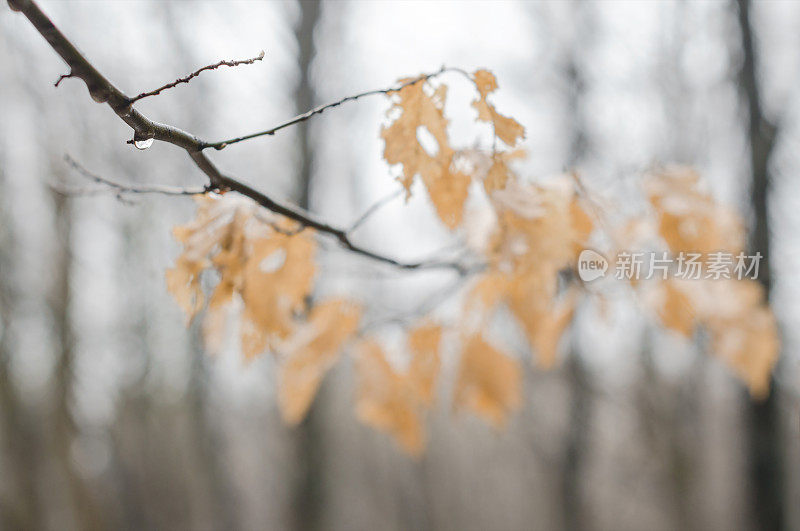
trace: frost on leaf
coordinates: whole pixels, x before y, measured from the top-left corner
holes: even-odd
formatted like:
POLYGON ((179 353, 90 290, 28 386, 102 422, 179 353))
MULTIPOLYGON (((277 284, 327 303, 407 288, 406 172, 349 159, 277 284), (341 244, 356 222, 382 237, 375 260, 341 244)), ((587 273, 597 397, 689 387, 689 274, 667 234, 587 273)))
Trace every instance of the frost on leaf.
POLYGON ((498 218, 498 227, 486 252, 489 263, 488 271, 479 279, 472 296, 489 311, 499 304, 506 305, 522 327, 542 367, 550 367, 554 363, 559 339, 571 321, 575 302, 574 295, 559 297, 558 276, 560 271, 573 266, 580 248, 584 246, 593 228, 593 224, 579 203, 573 185, 569 180, 560 178, 547 185, 530 185, 513 182, 505 189, 496 192, 493 198, 498 218))
POLYGON ((251 358, 263 351, 271 341, 287 337, 292 328, 295 313, 302 309, 313 284, 315 243, 309 230, 290 236, 284 233, 293 226, 286 220, 265 220, 259 206, 248 199, 206 196, 197 199, 198 209, 196 219, 186 225, 174 228, 174 236, 183 246, 183 251, 166 275, 168 290, 172 293, 191 321, 204 306, 204 297, 200 282, 203 271, 216 271, 219 280, 209 300, 207 321, 204 325, 204 336, 212 343, 219 343, 224 327, 224 308, 237 296, 243 302, 242 325, 242 347, 246 357, 251 358))
POLYGON ((509 147, 514 147, 525 135, 524 127, 512 118, 503 115, 497 112, 493 104, 489 103, 487 99, 488 95, 496 90, 498 86, 495 76, 487 70, 477 70, 473 75, 473 79, 479 94, 479 99, 473 101, 472 105, 478 112, 478 119, 482 121, 492 123, 494 128, 495 135, 509 147))
POLYGON ((384 158, 391 165, 402 164, 402 174, 400 179, 409 197, 414 178, 418 175, 425 186, 440 219, 448 228, 453 229, 462 223, 464 203, 468 194, 470 176, 453 169, 454 150, 449 143, 447 132, 448 121, 443 114, 446 95, 446 86, 442 85, 432 92, 428 91, 424 82, 418 82, 406 86, 398 92, 389 115, 399 114, 393 122, 382 129, 381 135, 385 142, 384 158), (419 141, 418 132, 422 127, 438 145, 434 154, 429 153, 419 141))
POLYGON ((460 362, 460 366, 455 388, 454 403, 457 408, 466 408, 481 416, 497 428, 501 428, 505 425, 508 415, 521 404, 521 387, 522 383, 521 372, 517 362, 499 351, 485 341, 481 335, 477 334, 466 339, 460 362))
POLYGON ((286 423, 297 424, 304 418, 325 374, 336 362, 344 344, 353 337, 359 323, 361 310, 353 304, 341 299, 333 299, 318 303, 311 310, 308 321, 299 327, 289 340, 280 346, 279 350, 286 353, 280 364, 279 404, 282 415, 286 423))

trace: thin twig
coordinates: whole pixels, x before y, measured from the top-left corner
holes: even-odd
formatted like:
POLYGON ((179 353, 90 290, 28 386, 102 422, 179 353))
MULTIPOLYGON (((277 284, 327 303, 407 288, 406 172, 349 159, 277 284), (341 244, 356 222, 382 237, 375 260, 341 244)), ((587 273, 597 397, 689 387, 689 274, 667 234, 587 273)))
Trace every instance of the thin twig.
MULTIPOLYGON (((463 276, 470 272, 469 266, 453 261, 435 260, 419 262, 404 262, 366 249, 352 242, 347 230, 329 224, 316 218, 292 205, 281 203, 244 183, 222 173, 204 152, 205 148, 218 145, 203 141, 194 135, 173 126, 156 122, 149 119, 131 105, 131 99, 101 74, 61 32, 33 0, 8 0, 13 10, 22 12, 53 49, 69 66, 73 75, 84 81, 94 102, 107 104, 115 114, 133 129, 135 138, 152 139, 169 143, 184 149, 196 165, 209 179, 208 191, 234 191, 251 199, 268 210, 298 222, 305 227, 312 228, 337 240, 342 247, 358 255, 405 270, 449 269, 463 276)), ((327 108, 370 94, 386 94, 400 89, 400 87, 361 94, 308 112, 277 128, 283 128, 305 120, 327 108)), ((459 72, 463 75, 470 76, 467 72, 460 69, 443 67, 439 72, 407 82, 411 84, 447 71, 459 72)))
POLYGON ((442 288, 434 292, 426 298, 409 312, 398 313, 387 317, 376 319, 363 325, 358 331, 362 335, 376 328, 395 324, 398 325, 405 325, 428 315, 439 306, 448 300, 464 286, 468 280, 468 276, 466 275, 456 279, 442 288))
POLYGON ((375 213, 384 206, 396 198, 403 194, 405 190, 401 188, 383 197, 372 205, 350 225, 348 232, 351 233, 355 231, 375 213))
MULTIPOLYGON (((77 162, 68 155, 64 155, 64 159, 70 166, 84 177, 94 182, 105 185, 119 193, 127 193, 146 194, 150 193, 168 195, 179 195, 183 196, 192 195, 200 195, 207 192, 206 188, 192 188, 174 187, 163 185, 138 185, 121 183, 98 175, 91 172, 77 162)), ((93 195, 97 193, 101 193, 104 189, 100 188, 87 189, 73 188, 70 193, 74 195, 93 195)))
POLYGON ((388 95, 400 91, 404 88, 420 82, 424 82, 448 72, 457 72, 471 80, 470 74, 461 68, 442 66, 438 71, 421 75, 390 88, 372 90, 345 97, 337 101, 317 107, 269 129, 254 133, 221 141, 205 144, 202 148, 213 148, 219 151, 232 144, 267 135, 273 135, 280 130, 305 121, 316 115, 321 114, 326 110, 339 106, 344 103, 375 95, 388 95))
POLYGON ((59 87, 60 83, 65 79, 75 77, 73 73, 70 71, 69 73, 60 75, 56 82, 54 82, 54 87, 59 87))
POLYGON ((258 56, 249 59, 241 60, 222 60, 214 64, 205 66, 185 76, 149 92, 142 93, 130 99, 131 104, 147 97, 158 95, 163 91, 173 88, 182 83, 189 83, 191 79, 197 76, 204 71, 210 70, 214 70, 222 66, 235 67, 235 66, 251 64, 257 61, 261 61, 266 53, 262 50, 258 56))

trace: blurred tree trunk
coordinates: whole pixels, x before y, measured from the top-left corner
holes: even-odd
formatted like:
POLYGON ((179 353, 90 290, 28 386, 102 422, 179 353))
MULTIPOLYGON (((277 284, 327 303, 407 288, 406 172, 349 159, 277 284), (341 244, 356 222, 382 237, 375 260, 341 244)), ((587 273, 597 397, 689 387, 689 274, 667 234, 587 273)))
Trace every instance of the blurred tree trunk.
MULTIPOLYGON (((200 495, 205 500, 198 506, 201 510, 200 518, 212 517, 214 529, 239 529, 239 524, 235 508, 234 493, 231 480, 224 465, 223 438, 219 431, 221 427, 210 414, 209 399, 211 376, 208 357, 202 343, 200 326, 196 325, 190 329, 189 354, 191 358, 191 372, 187 399, 187 410, 190 420, 195 473, 202 483, 200 495)), ((183 35, 183 14, 188 5, 165 5, 167 30, 175 45, 176 60, 191 70, 196 63, 188 40, 183 35)), ((204 92, 205 84, 204 79, 197 79, 189 93, 186 109, 202 108, 211 116, 215 111, 210 105, 210 100, 204 92)), ((196 130, 200 124, 198 115, 190 111, 188 126, 190 130, 196 130)), ((186 486, 190 504, 198 493, 186 486)), ((193 477, 190 470, 188 479, 193 477)))
MULTIPOLYGON (((37 437, 18 392, 10 370, 10 366, 13 348, 10 335, 11 319, 17 299, 13 285, 13 258, 16 249, 11 221, 3 216, 7 211, 7 205, 0 205, 0 283, 0 442, 3 446, 2 480, 5 490, 12 493, 9 497, 0 498, 0 528, 12 530, 40 529, 42 524, 41 502, 37 486, 39 457, 37 437)), ((0 189, 7 190, 3 173, 0 167, 0 189)))
POLYGON ((666 491, 663 498, 674 529, 697 529, 692 503, 692 488, 696 479, 693 458, 697 449, 687 442, 698 435, 691 430, 695 425, 696 412, 691 409, 697 402, 697 379, 690 379, 688 384, 683 382, 671 384, 661 377, 654 359, 654 329, 647 324, 642 335, 640 360, 641 376, 635 391, 635 407, 642 436, 641 444, 653 457, 654 462, 664 464, 664 469, 657 472, 663 477, 666 491), (687 415, 692 417, 687 421, 687 415))
POLYGON ((586 529, 585 502, 581 485, 589 442, 589 428, 592 412, 591 379, 579 350, 573 346, 566 363, 567 381, 571 398, 569 414, 570 418, 565 440, 560 473, 561 481, 561 515, 564 529, 575 531, 586 529))
MULTIPOLYGON (((643 393, 650 389, 656 402, 651 409, 657 413, 659 436, 663 461, 668 464, 665 473, 666 495, 675 526, 682 529, 698 529, 701 525, 700 497, 703 493, 699 483, 703 475, 701 450, 703 445, 701 415, 705 373, 705 353, 699 348, 692 353, 694 360, 677 382, 671 382, 658 371, 651 358, 645 362, 646 383, 643 393)), ((663 160, 690 165, 698 160, 697 145, 689 133, 693 129, 690 120, 694 95, 691 84, 687 82, 682 61, 685 56, 688 27, 687 4, 681 1, 672 6, 672 26, 664 29, 667 42, 663 47, 663 59, 659 62, 655 76, 660 79, 659 90, 669 121, 669 142, 663 142, 663 160)), ((695 346, 701 343, 696 335, 690 340, 695 346)))
MULTIPOLYGON (((297 456, 295 478, 291 503, 292 527, 298 531, 313 531, 322 528, 322 513, 324 490, 324 421, 322 408, 327 387, 324 380, 305 418, 295 430, 294 439, 297 456)), ((300 18, 295 33, 299 51, 298 66, 300 77, 295 96, 297 112, 305 112, 314 106, 314 91, 311 78, 311 67, 314 55, 314 30, 320 18, 320 2, 316 0, 299 0, 300 18)), ((299 160, 297 201, 300 207, 307 209, 311 206, 313 153, 309 131, 309 122, 303 122, 297 125, 297 137, 299 160)))
MULTIPOLYGON (((762 259, 759 270, 759 279, 769 296, 771 287, 770 268, 770 234, 768 205, 770 182, 770 161, 778 132, 777 127, 764 116, 757 74, 754 39, 751 16, 751 4, 749 0, 737 0, 742 56, 739 84, 743 99, 748 111, 748 124, 747 129, 750 152, 751 174, 751 204, 753 212, 753 222, 749 244, 750 254, 761 253, 762 259)), ((779 386, 773 377, 769 396, 761 402, 746 398, 749 463, 749 496, 752 506, 755 528, 774 531, 785 528, 784 507, 784 485, 779 403, 779 386)))
MULTIPOLYGON (((71 453, 79 431, 72 411, 74 380, 74 337, 71 320, 71 273, 72 269, 71 238, 72 216, 71 199, 56 191, 52 193, 55 209, 55 222, 56 248, 53 266, 54 277, 48 304, 52 310, 57 357, 54 377, 52 402, 54 456, 67 481, 68 495, 76 524, 83 530, 92 530, 104 528, 98 506, 80 472, 76 467, 71 453)), ((51 160, 50 176, 55 182, 64 181, 57 176, 64 164, 51 160)))
MULTIPOLYGON (((320 2, 316 0, 299 0, 301 17, 295 32, 299 50, 298 65, 300 77, 295 96, 297 111, 304 112, 312 108, 315 103, 314 91, 311 78, 311 67, 315 52, 313 34, 320 17, 320 2)), ((313 156, 309 134, 309 121, 297 124, 298 145, 300 154, 299 168, 298 203, 302 208, 309 208, 312 183, 312 172, 313 156)))
MULTIPOLYGON (((569 423, 563 444, 563 451, 560 474, 561 482, 561 513, 564 529, 578 531, 586 528, 585 514, 586 510, 581 484, 589 442, 589 431, 593 405, 591 376, 587 370, 582 354, 579 349, 575 330, 571 331, 570 350, 565 369, 570 398, 569 423)), ((568 85, 567 120, 571 138, 568 156, 568 167, 573 170, 585 160, 589 147, 583 110, 585 95, 585 80, 581 69, 579 56, 587 38, 586 34, 580 31, 586 28, 587 8, 582 2, 575 5, 575 12, 577 24, 580 29, 574 33, 565 66, 565 72, 568 85)))

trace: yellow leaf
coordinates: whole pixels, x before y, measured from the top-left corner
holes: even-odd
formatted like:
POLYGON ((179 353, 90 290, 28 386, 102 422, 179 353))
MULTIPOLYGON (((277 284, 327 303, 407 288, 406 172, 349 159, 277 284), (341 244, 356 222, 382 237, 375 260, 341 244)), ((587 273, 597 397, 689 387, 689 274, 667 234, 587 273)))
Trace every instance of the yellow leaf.
MULTIPOLYGON (((661 292, 660 305, 657 309, 657 313, 665 327, 676 332, 686 337, 691 337, 696 326, 696 321, 697 315, 690 298, 681 287, 676 280, 667 280, 660 284, 661 292)), ((690 286, 683 286, 689 289, 690 286)))
POLYGON ((491 166, 488 171, 483 183, 486 193, 491 196, 494 191, 505 188, 509 178, 509 169, 503 157, 495 157, 491 166))
POLYGON ((442 173, 422 177, 439 218, 451 230, 462 224, 464 205, 468 195, 468 190, 471 180, 470 176, 460 172, 451 172, 449 163, 442 166, 442 173))
POLYGON ((665 170, 650 177, 646 183, 649 200, 657 213, 659 234, 665 241, 674 255, 682 251, 707 254, 723 250, 734 253, 741 251, 744 247, 744 229, 741 221, 734 211, 716 203, 712 197, 700 189, 699 175, 690 169, 678 167, 665 170))
POLYGON ((747 385, 752 396, 758 399, 764 399, 769 393, 770 376, 778 359, 780 346, 777 327, 774 316, 768 307, 756 307, 751 310, 745 319, 733 322, 711 322, 710 327, 715 353, 724 360, 747 385))
POLYGON ((766 303, 765 292, 762 286, 754 280, 704 280, 692 290, 692 295, 700 301, 696 305, 702 312, 698 319, 708 328, 711 335, 715 355, 721 358, 748 386, 751 394, 757 398, 763 398, 768 393, 770 376, 779 356, 780 343, 778 330, 774 315, 766 303))
POLYGON ((280 367, 279 404, 283 418, 287 423, 297 424, 304 418, 316 394, 323 377, 337 359, 343 346, 355 333, 360 319, 361 309, 342 299, 332 299, 318 304, 311 310, 308 322, 298 329, 284 347, 288 352, 280 367))
POLYGON ((202 331, 203 341, 207 352, 211 354, 217 354, 221 351, 224 341, 227 324, 227 308, 223 307, 214 308, 209 307, 203 321, 202 331))
POLYGON ((540 367, 548 369, 554 365, 558 354, 558 347, 560 340, 573 318, 575 306, 574 292, 558 303, 552 302, 546 306, 538 305, 521 305, 517 298, 513 298, 511 308, 517 318, 522 324, 529 341, 536 351, 536 359, 540 367))
POLYGON ((455 390, 454 403, 457 408, 466 408, 483 417, 497 428, 504 427, 509 414, 521 404, 521 374, 517 362, 499 351, 486 342, 481 335, 473 335, 467 339, 461 358, 460 366, 455 390))
MULTIPOLYGON (((746 383, 754 397, 762 397, 768 394, 770 375, 779 355, 780 342, 774 316, 766 303, 763 289, 757 282, 747 279, 703 279, 680 285, 671 280, 661 286, 662 298, 658 313, 665 326, 688 336, 697 325, 703 326, 709 331, 714 352, 746 383)), ((689 168, 674 167, 662 171, 650 177, 646 183, 648 198, 656 214, 658 231, 674 256, 681 252, 698 253, 707 261, 711 253, 725 251, 735 256, 744 248, 744 223, 734 211, 717 203, 712 196, 701 189, 699 175, 689 168)))
POLYGON ((175 298, 182 310, 186 313, 188 322, 191 322, 197 314, 202 309, 204 302, 204 296, 200 284, 200 274, 205 267, 204 262, 200 261, 192 261, 179 256, 174 267, 167 270, 166 275, 167 289, 175 298))
POLYGON ((397 373, 388 363, 380 346, 375 341, 369 340, 360 344, 357 360, 357 368, 359 376, 359 386, 356 410, 360 420, 366 424, 391 434, 406 452, 415 456, 421 454, 425 445, 425 440, 422 422, 422 405, 417 394, 404 376, 397 373))
POLYGON ((482 121, 489 122, 493 124, 495 135, 507 145, 513 148, 525 135, 524 127, 515 120, 498 113, 493 105, 487 101, 487 97, 490 93, 495 91, 498 87, 495 76, 490 72, 486 70, 478 70, 473 75, 474 82, 479 92, 479 99, 473 101, 472 105, 478 112, 478 119, 482 121))
MULTIPOLYGON (((209 195, 197 198, 198 209, 195 220, 174 230, 175 238, 183 244, 183 251, 176 261, 176 265, 166 272, 167 286, 191 321, 204 306, 204 296, 200 284, 201 273, 206 270, 215 270, 220 278, 210 299, 208 318, 216 321, 207 325, 209 339, 219 344, 221 310, 237 296, 244 302, 241 336, 243 353, 250 359, 265 349, 270 339, 286 337, 292 328, 295 313, 303 308, 305 299, 311 291, 315 269, 313 231, 307 230, 291 236, 284 234, 282 226, 279 231, 257 214, 261 207, 249 199, 222 197, 209 195)), ((288 221, 278 218, 275 223, 289 225, 288 221)))
POLYGON ((389 114, 400 113, 392 124, 383 128, 380 134, 385 141, 384 158, 391 165, 402 164, 402 175, 399 179, 405 188, 409 198, 414 177, 419 175, 425 186, 440 219, 451 230, 462 222, 464 203, 467 197, 471 177, 451 169, 454 152, 449 143, 447 132, 448 121, 444 116, 444 105, 446 97, 446 86, 440 86, 431 94, 427 93, 424 81, 406 86, 398 92, 389 114), (436 153, 428 153, 418 139, 419 129, 425 129, 437 143, 436 153))
POLYGON ((435 396, 435 387, 440 367, 440 358, 439 349, 442 333, 441 327, 433 324, 425 324, 410 331, 408 337, 408 343, 412 356, 409 367, 408 376, 410 383, 416 391, 423 405, 430 406, 435 396))
POLYGON ((488 251, 489 267, 478 281, 473 291, 473 297, 481 301, 485 309, 490 311, 499 304, 505 304, 523 328, 541 366, 550 367, 556 358, 558 343, 563 332, 572 320, 575 297, 571 295, 558 302, 559 271, 574 266, 575 259, 593 230, 593 224, 577 201, 573 184, 567 179, 559 179, 545 186, 526 185, 513 180, 505 189, 496 191, 493 197, 499 222, 499 226, 488 251))
POLYGON ((249 359, 257 355, 268 346, 270 338, 284 338, 290 333, 294 314, 304 307, 305 299, 311 292, 316 267, 314 261, 315 244, 310 235, 305 232, 289 236, 274 231, 270 237, 258 239, 252 243, 251 253, 245 265, 240 293, 244 303, 243 320, 245 327, 242 336, 244 355, 249 359))

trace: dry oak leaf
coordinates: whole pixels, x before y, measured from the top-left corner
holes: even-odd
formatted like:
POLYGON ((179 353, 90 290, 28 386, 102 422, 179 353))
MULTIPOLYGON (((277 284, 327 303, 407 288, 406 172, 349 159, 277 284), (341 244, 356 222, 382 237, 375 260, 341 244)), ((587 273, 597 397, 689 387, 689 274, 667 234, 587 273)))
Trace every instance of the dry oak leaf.
POLYGON ((656 295, 656 311, 662 323, 666 328, 676 332, 687 338, 691 337, 697 325, 697 314, 691 297, 692 281, 681 282, 675 279, 670 279, 659 283, 656 295))
POLYGON ((219 248, 224 249, 232 244, 233 225, 241 226, 249 215, 247 211, 240 211, 239 205, 218 200, 211 196, 202 196, 195 199, 198 206, 196 219, 183 226, 178 226, 173 229, 173 234, 176 240, 183 245, 183 251, 176 260, 175 266, 167 270, 166 275, 167 287, 186 314, 190 322, 204 306, 205 300, 200 284, 200 274, 212 265, 210 258, 219 248))
POLYGON ((415 390, 421 402, 427 406, 431 405, 435 397, 435 388, 441 364, 439 349, 442 335, 442 327, 431 323, 427 323, 416 327, 408 333, 408 346, 412 356, 410 362, 408 370, 408 379, 415 390))
POLYGON ((361 315, 361 308, 349 302, 341 299, 333 299, 317 303, 311 310, 308 321, 297 328, 290 338, 278 349, 286 354, 280 365, 279 386, 279 405, 284 420, 290 424, 297 424, 304 418, 317 392, 324 375, 336 362, 344 345, 356 332, 361 315))
POLYGON ((764 288, 756 280, 705 280, 696 285, 691 292, 699 320, 709 330, 714 354, 723 360, 747 385, 752 396, 762 398, 768 395, 770 376, 779 357, 780 349, 779 331, 774 315, 767 304, 764 288))
MULTIPOLYGON (((661 288, 666 291, 657 310, 664 325, 688 336, 697 324, 703 326, 710 332, 713 351, 746 383, 753 397, 763 397, 768 393, 770 376, 779 356, 780 344, 775 317, 767 304, 763 287, 754 280, 744 279, 705 279, 680 285, 672 281, 661 288)), ((702 191, 698 174, 689 168, 676 167, 667 169, 650 177, 647 182, 648 198, 656 213, 659 233, 673 253, 686 252, 703 253, 705 260, 711 252, 727 251, 735 255, 744 248, 744 225, 740 217, 732 210, 716 203, 710 195, 702 191)))
POLYGON ((517 178, 507 164, 514 159, 524 158, 525 154, 524 150, 516 150, 511 152, 499 152, 491 155, 491 163, 483 180, 484 189, 490 197, 494 191, 504 189, 509 181, 517 178))
MULTIPOLYGON (((419 175, 442 222, 451 230, 461 224, 463 217, 463 210, 471 180, 469 176, 453 169, 454 151, 449 143, 447 132, 448 121, 444 116, 444 106, 447 86, 441 85, 429 95, 424 82, 418 82, 406 86, 390 97, 395 101, 388 112, 389 116, 398 115, 391 124, 382 128, 381 135, 385 142, 384 159, 391 165, 402 164, 402 174, 399 180, 406 189, 406 198, 410 197, 414 177, 419 175), (419 128, 426 130, 437 144, 435 154, 428 153, 417 137, 419 128)), ((408 78, 399 81, 408 82, 408 78)))
POLYGON ((525 137, 525 128, 515 120, 498 113, 493 105, 487 101, 487 96, 498 88, 497 82, 495 76, 487 70, 482 69, 476 71, 473 75, 473 80, 479 93, 479 99, 473 101, 472 105, 478 112, 478 119, 493 124, 495 135, 507 145, 513 148, 519 141, 525 137))
POLYGON ((494 197, 499 224, 487 253, 490 267, 479 280, 473 291, 473 299, 481 302, 484 308, 490 311, 500 304, 506 304, 523 329, 541 367, 548 368, 554 363, 559 339, 572 319, 576 298, 572 293, 558 301, 558 275, 561 270, 574 265, 578 252, 583 248, 593 228, 591 220, 579 204, 572 182, 562 178, 547 186, 526 185, 516 182, 510 183, 507 189, 496 192, 494 197))
POLYGON ((763 399, 769 394, 770 376, 779 356, 780 346, 777 326, 774 315, 768 307, 761 306, 750 309, 745 318, 731 322, 721 321, 711 321, 708 326, 712 335, 712 342, 715 352, 747 385, 750 393, 754 398, 763 399))
POLYGON ((285 338, 292 331, 293 316, 304 308, 306 299, 312 290, 316 268, 314 258, 316 245, 308 230, 291 236, 274 230, 269 237, 253 241, 252 254, 245 267, 244 278, 240 292, 244 304, 242 330, 242 348, 246 358, 250 359, 264 350, 272 338, 285 338))
POLYGON ((680 167, 666 169, 650 177, 646 183, 648 198, 657 215, 659 235, 664 239, 672 253, 676 254, 682 251, 701 253, 705 255, 722 250, 734 253, 740 252, 744 248, 745 233, 743 224, 735 211, 722 205, 717 204, 711 196, 701 190, 699 175, 691 169, 680 167))
POLYGON ((517 362, 499 351, 485 341, 480 334, 467 337, 461 357, 454 397, 454 407, 467 409, 482 417, 498 429, 504 426, 510 413, 521 405, 521 387, 522 383, 521 372, 517 362))
POLYGON ((215 270, 221 277, 209 301, 207 337, 219 343, 217 336, 224 330, 222 308, 233 300, 234 293, 244 302, 242 325, 242 347, 246 358, 250 359, 265 349, 270 339, 285 338, 292 329, 294 314, 303 308, 305 298, 311 291, 315 269, 314 259, 315 245, 312 232, 307 230, 290 236, 284 233, 292 224, 287 220, 277 220, 274 227, 260 215, 260 207, 249 199, 208 195, 197 198, 198 209, 196 218, 192 222, 174 229, 175 238, 183 245, 183 251, 166 274, 168 288, 191 320, 203 308, 204 298, 200 283, 201 273, 206 270, 215 270))
POLYGON ((424 407, 416 389, 410 385, 407 375, 395 371, 386 358, 380 345, 373 340, 366 340, 359 345, 356 361, 359 382, 356 409, 358 417, 366 424, 391 434, 406 452, 417 457, 424 450, 425 440, 422 418, 424 407))

